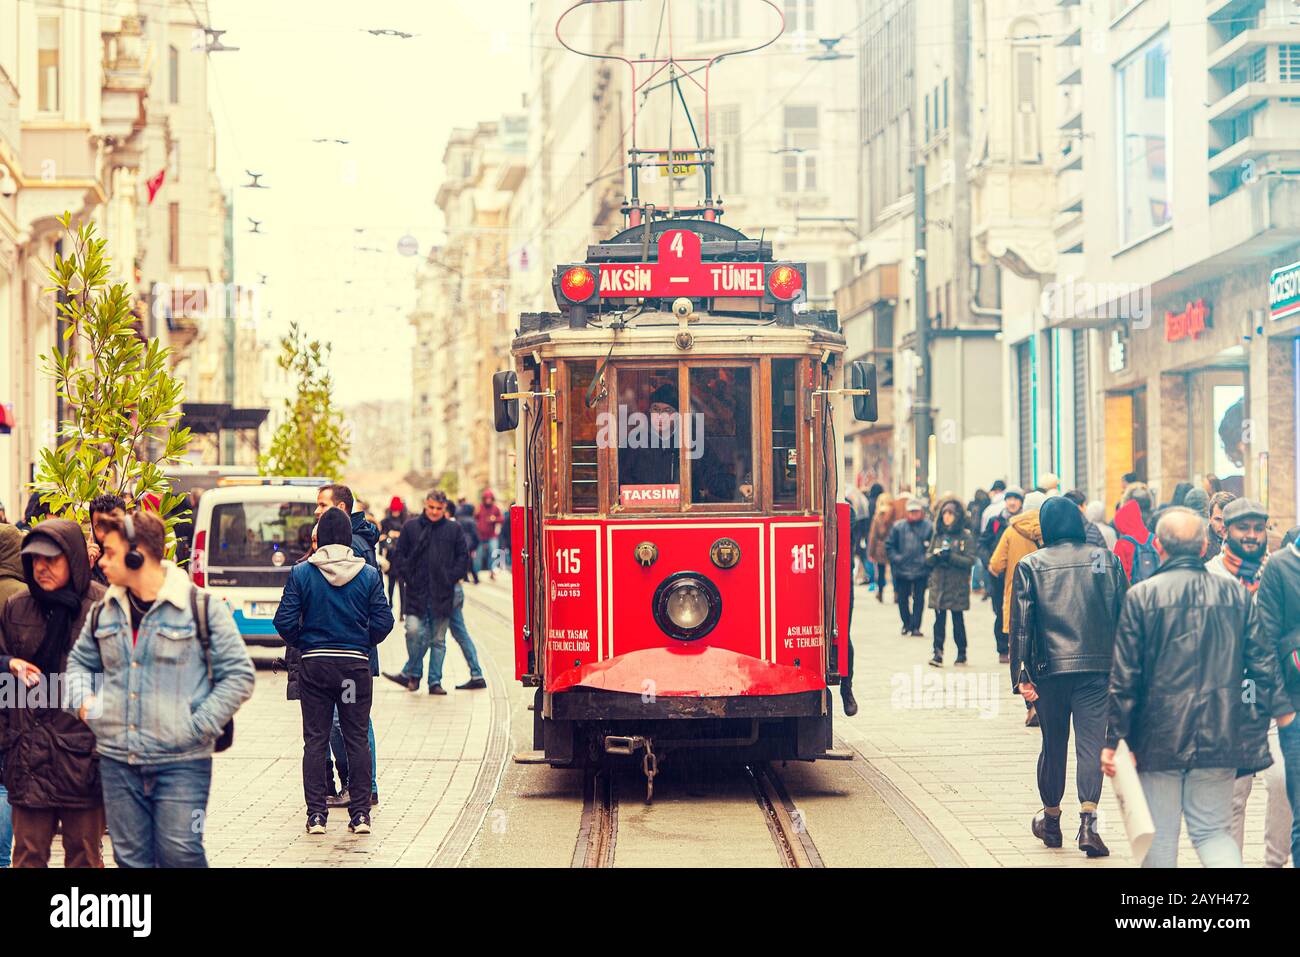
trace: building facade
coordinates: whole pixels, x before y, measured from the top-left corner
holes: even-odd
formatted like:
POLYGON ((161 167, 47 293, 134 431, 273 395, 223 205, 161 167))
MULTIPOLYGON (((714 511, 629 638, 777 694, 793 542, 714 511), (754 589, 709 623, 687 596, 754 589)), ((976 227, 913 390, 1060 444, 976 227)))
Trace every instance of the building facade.
POLYGON ((1077 162, 1087 173, 1080 180, 1077 255, 1086 285, 1052 321, 1064 332, 1088 331, 1095 341, 1097 380, 1094 407, 1101 423, 1092 449, 1093 488, 1113 505, 1131 471, 1166 501, 1178 483, 1214 476, 1226 489, 1260 499, 1270 507, 1278 534, 1295 523, 1300 506, 1296 462, 1297 316, 1290 304, 1291 265, 1300 260, 1300 186, 1294 173, 1300 147, 1295 121, 1300 115, 1300 38, 1294 26, 1294 4, 1280 0, 1216 0, 1193 11, 1167 0, 1121 3, 1076 10, 1081 87, 1105 93, 1079 99, 1074 121, 1081 133, 1077 162))

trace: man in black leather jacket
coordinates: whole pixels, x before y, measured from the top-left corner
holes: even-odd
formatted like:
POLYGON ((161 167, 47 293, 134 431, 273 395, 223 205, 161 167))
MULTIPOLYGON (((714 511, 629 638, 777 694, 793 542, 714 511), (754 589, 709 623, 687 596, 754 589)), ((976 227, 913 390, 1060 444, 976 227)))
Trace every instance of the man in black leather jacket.
POLYGON ((1049 847, 1061 847, 1060 804, 1066 785, 1066 764, 1072 717, 1076 734, 1076 782, 1081 811, 1077 845, 1091 858, 1110 854, 1097 830, 1097 807, 1102 787, 1100 756, 1104 738, 1108 681, 1114 637, 1128 582, 1114 554, 1087 543, 1085 522, 1079 508, 1067 497, 1048 498, 1039 511, 1044 547, 1020 560, 1014 573, 1009 635, 1012 681, 1027 701, 1035 702, 1043 735, 1037 775, 1043 808, 1031 822, 1031 832, 1049 847))
POLYGON ((1101 754, 1104 773, 1115 774, 1115 748, 1122 737, 1130 746, 1156 830, 1144 867, 1176 867, 1180 820, 1186 816, 1189 837, 1205 867, 1240 867, 1242 854, 1231 834, 1232 797, 1237 768, 1258 765, 1258 756, 1266 750, 1266 723, 1259 714, 1271 714, 1283 728, 1294 719, 1294 707, 1283 691, 1275 650, 1265 640, 1257 610, 1248 591, 1235 582, 1207 571, 1201 561, 1208 544, 1205 520, 1187 508, 1167 508, 1156 527, 1156 546, 1164 561, 1155 575, 1129 589, 1121 615, 1110 680, 1106 748, 1101 754))

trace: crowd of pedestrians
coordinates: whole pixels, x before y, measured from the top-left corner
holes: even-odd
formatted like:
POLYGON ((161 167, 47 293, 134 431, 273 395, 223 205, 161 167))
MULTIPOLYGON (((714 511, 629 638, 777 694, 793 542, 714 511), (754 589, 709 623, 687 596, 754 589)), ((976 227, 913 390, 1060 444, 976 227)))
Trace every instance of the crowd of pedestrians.
POLYGON ((1300 689, 1300 528, 1289 531, 1270 554, 1270 517, 1265 506, 1225 491, 1216 482, 1179 483, 1167 502, 1131 473, 1119 499, 1109 508, 1045 474, 1031 492, 998 480, 965 503, 950 493, 931 501, 902 488, 895 497, 875 485, 869 509, 856 489, 846 498, 854 509, 853 546, 862 584, 882 602, 890 575, 904 636, 921 636, 926 591, 933 614, 930 665, 944 667, 949 621, 956 650, 953 665, 966 665, 968 642, 964 616, 976 594, 992 604, 995 648, 1026 708, 1025 724, 1042 732, 1036 779, 1043 808, 1030 821, 1030 833, 1049 847, 1063 846, 1061 815, 1072 726, 1079 811, 1078 848, 1092 858, 1109 854, 1095 817, 1105 775, 1114 775, 1118 742, 1126 742, 1157 830, 1144 866, 1174 866, 1182 822, 1205 866, 1241 866, 1245 811, 1258 775, 1266 786, 1265 864, 1280 867, 1300 855, 1300 727, 1293 723, 1300 689))

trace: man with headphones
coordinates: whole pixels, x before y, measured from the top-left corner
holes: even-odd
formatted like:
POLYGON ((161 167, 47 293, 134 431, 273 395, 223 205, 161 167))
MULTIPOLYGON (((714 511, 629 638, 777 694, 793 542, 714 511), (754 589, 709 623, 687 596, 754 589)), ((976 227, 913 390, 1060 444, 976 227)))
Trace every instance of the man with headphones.
POLYGON ((184 570, 165 558, 165 527, 156 513, 143 511, 121 516, 99 515, 96 523, 103 550, 99 563, 110 585, 104 599, 89 616, 68 659, 68 707, 90 725, 99 751, 105 813, 118 867, 206 867, 202 838, 215 747, 240 705, 252 695, 255 679, 253 665, 227 605, 194 588, 184 570))

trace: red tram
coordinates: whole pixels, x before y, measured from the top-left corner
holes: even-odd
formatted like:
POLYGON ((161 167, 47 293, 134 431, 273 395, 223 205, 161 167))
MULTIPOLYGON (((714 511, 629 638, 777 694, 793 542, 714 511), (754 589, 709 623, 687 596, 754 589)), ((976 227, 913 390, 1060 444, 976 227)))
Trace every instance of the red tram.
POLYGON ((640 754, 651 783, 659 755, 688 749, 743 762, 832 757, 832 691, 847 667, 849 519, 837 489, 839 450, 832 417, 840 395, 850 394, 856 419, 875 421, 875 368, 864 362, 841 368, 845 343, 835 311, 806 309, 805 264, 774 260, 772 245, 724 225, 710 185, 712 149, 640 150, 630 151, 631 199, 623 206, 628 228, 589 249, 585 262, 557 265, 551 280, 558 312, 522 315, 511 347, 516 369, 493 377, 497 431, 519 430, 520 503, 512 511, 516 677, 535 692, 533 760, 564 768, 596 763, 609 754, 640 754), (704 172, 704 202, 656 210, 638 198, 638 169, 683 162, 683 151, 704 172))

